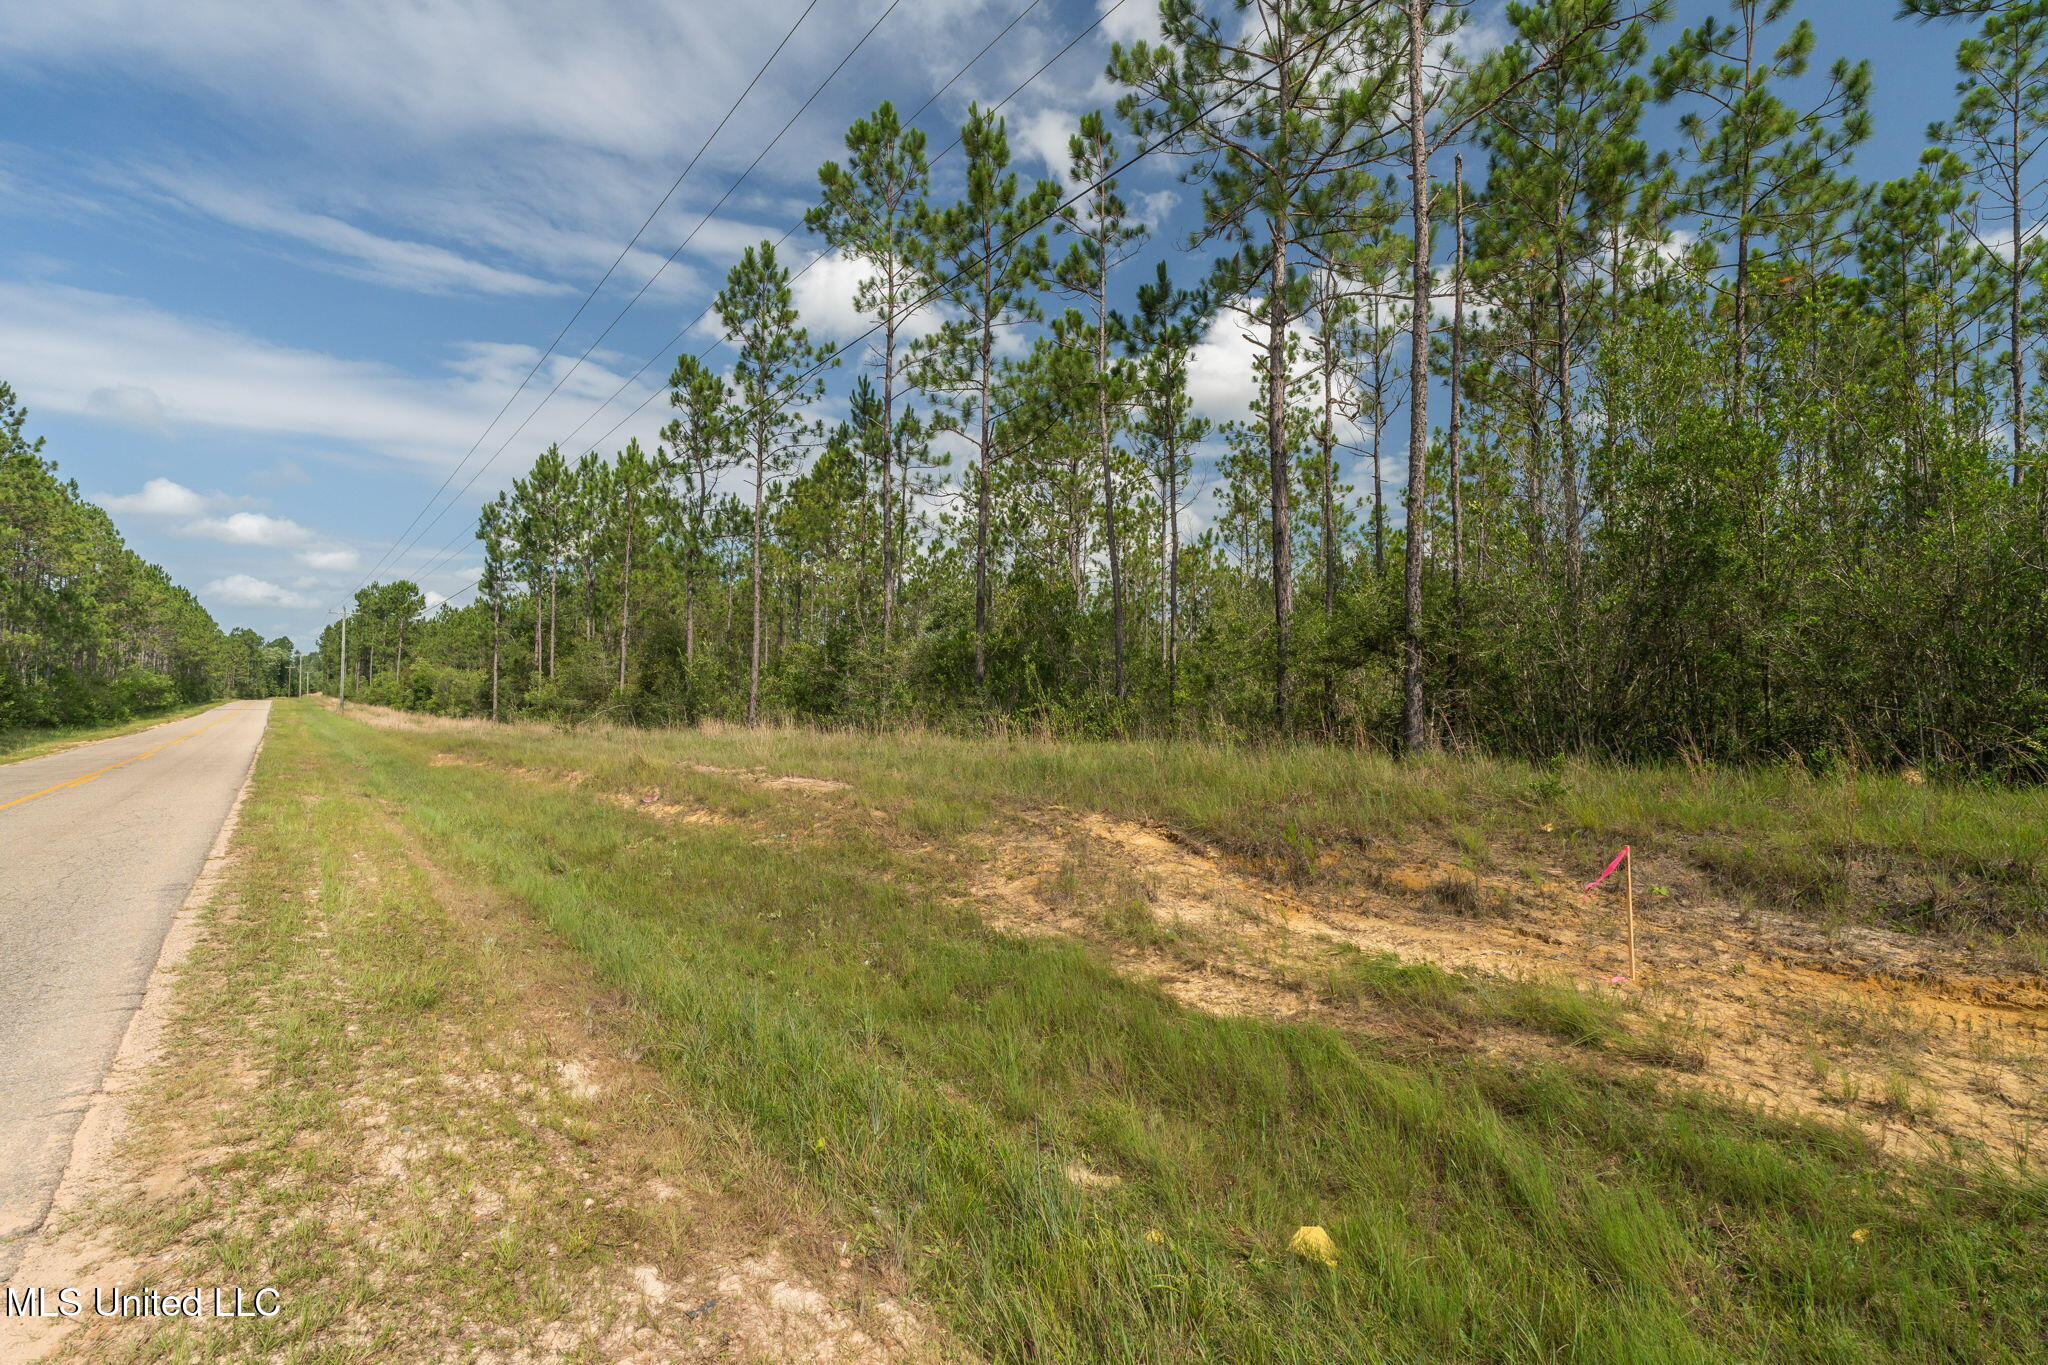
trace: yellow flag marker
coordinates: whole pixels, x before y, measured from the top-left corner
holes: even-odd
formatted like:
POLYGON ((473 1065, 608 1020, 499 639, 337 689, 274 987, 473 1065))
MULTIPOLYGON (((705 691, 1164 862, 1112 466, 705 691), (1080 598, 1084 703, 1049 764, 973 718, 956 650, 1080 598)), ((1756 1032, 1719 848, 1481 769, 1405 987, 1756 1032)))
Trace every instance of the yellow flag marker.
POLYGON ((1326 1230, 1319 1226, 1303 1226, 1296 1231, 1289 1243, 1290 1250, 1304 1259, 1318 1262, 1327 1266, 1335 1266, 1337 1262, 1337 1248, 1326 1230))

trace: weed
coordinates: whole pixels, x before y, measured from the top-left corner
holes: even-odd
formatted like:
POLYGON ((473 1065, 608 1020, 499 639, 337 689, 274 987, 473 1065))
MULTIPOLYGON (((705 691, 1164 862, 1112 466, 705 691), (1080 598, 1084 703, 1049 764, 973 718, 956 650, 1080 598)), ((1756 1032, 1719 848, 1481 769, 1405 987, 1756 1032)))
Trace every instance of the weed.
POLYGON ((1477 917, 1483 913, 1483 904, 1476 881, 1468 877, 1438 877, 1428 887, 1425 894, 1430 901, 1445 912, 1466 917, 1477 917))

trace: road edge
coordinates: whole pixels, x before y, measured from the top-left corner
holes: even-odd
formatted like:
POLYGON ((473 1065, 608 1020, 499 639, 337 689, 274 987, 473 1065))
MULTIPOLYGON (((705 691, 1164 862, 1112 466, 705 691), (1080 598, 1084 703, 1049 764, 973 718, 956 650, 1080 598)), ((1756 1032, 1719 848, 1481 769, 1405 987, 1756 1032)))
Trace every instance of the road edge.
MULTIPOLYGON (((213 903, 268 734, 271 699, 263 699, 264 724, 226 815, 187 894, 174 913, 140 1001, 130 1019, 101 1084, 89 1100, 43 1223, 30 1233, 12 1284, 54 1286, 73 1281, 78 1272, 119 1256, 115 1249, 72 1242, 59 1232, 95 1191, 111 1181, 111 1155, 125 1127, 127 1097, 161 1055, 178 969, 203 937, 202 915, 213 903)), ((0 1365, 40 1360, 78 1324, 74 1319, 0 1317, 0 1365)))

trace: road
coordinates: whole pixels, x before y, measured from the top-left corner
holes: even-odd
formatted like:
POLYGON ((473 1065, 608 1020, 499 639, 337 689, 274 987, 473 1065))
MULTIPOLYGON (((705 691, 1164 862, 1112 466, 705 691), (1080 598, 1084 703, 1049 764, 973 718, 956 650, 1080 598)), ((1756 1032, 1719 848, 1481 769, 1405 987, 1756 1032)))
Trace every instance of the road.
POLYGON ((87 1105, 101 1086, 151 976, 172 919, 199 873, 253 761, 268 715, 268 702, 235 702, 177 722, 0 767, 0 1060, 0 1282, 12 1277, 26 1238, 45 1218, 87 1105))

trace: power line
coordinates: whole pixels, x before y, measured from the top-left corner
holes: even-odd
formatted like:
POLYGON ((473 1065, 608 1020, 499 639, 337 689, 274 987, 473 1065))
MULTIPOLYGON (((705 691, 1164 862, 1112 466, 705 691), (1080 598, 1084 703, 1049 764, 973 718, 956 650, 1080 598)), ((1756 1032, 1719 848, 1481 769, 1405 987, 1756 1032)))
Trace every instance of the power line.
POLYGON ((473 455, 556 348, 658 216, 761 79, 820 1, 811 0, 756 72, 684 168, 599 279, 584 296, 577 307, 470 448, 395 540, 393 545, 358 585, 358 590, 369 582, 396 550, 399 544, 473 455))
MULTIPOLYGON (((1086 183, 1033 222, 1017 230, 962 269, 941 280, 904 310, 905 316, 928 304, 961 278, 1055 218, 1107 182, 1114 179, 1240 96, 1236 90, 1231 90, 1175 128, 1134 152, 1095 180, 1086 183)), ((846 352, 883 328, 884 323, 876 322, 840 346, 740 415, 743 422, 774 400, 788 394, 830 366, 846 352)), ((1322 37, 1323 43, 1334 37, 1348 20, 1372 7, 1376 0, 1369 0, 1344 15, 1322 37)), ((652 393, 593 444, 602 444, 655 397, 652 393)))
MULTIPOLYGON (((959 279, 1046 224, 1092 192, 1117 177, 1238 97, 1236 89, 1222 96, 1173 129, 1145 145, 1095 179, 1083 185, 1030 224, 1016 231, 964 268, 937 283, 905 311, 912 312, 933 300, 959 279)), ((741 415, 742 422, 777 399, 786 395, 836 362, 841 355, 877 332, 885 325, 878 321, 790 380, 741 415)), ((1354 17, 1369 10, 1376 0, 1367 0, 1338 18, 1318 41, 1326 44, 1354 17)), ((599 440, 606 440, 655 396, 650 394, 599 440)))
MULTIPOLYGON (((901 4, 903 0, 890 0, 889 3, 833 68, 789 118, 775 135, 756 155, 753 160, 740 175, 731 183, 711 206, 703 212, 689 231, 604 328, 589 344, 570 366, 558 377, 551 388, 506 437, 449 502, 443 505, 425 525, 420 527, 419 534, 410 542, 405 542, 405 537, 412 527, 447 487, 454 477, 477 451, 497 423, 550 355, 568 329, 567 323, 546 352, 535 364, 521 384, 507 400, 504 406, 462 460, 449 474, 441 486, 422 508, 386 555, 387 558, 402 554, 409 549, 432 528, 475 482, 482 472, 493 464, 498 457, 554 397, 619 323, 703 229, 781 140, 874 34, 882 24, 901 4)), ((737 100, 719 125, 721 130, 740 105, 737 100)), ((797 20, 798 27, 819 1, 811 0, 811 4, 797 20)), ((666 195, 654 211, 657 215, 674 191, 672 186, 670 195, 666 195)), ((785 45, 795 31, 794 25, 783 41, 785 45)), ((766 69, 765 63, 755 77, 756 82, 766 69)), ((749 82, 748 90, 753 89, 753 82, 749 82)), ((654 214, 650 214, 648 222, 652 222, 654 214)), ((780 53, 782 45, 778 45, 776 51, 780 53)), ((577 317, 584 310, 579 307, 577 317)), ((591 300, 587 296, 585 306, 591 300)), ((627 253, 622 251, 620 259, 627 253)), ((746 97, 743 91, 741 101, 746 97)), ((608 270, 606 278, 611 277, 608 270)), ((704 146, 709 146, 709 139, 704 146)), ((646 223, 641 230, 645 231, 646 223)))
MULTIPOLYGON (((568 445, 593 420, 630 388, 653 365, 662 358, 712 311, 708 302, 701 310, 604 400, 557 445, 568 445)), ((1037 9, 1044 0, 1031 0, 1019 12, 904 121, 906 126, 912 125, 1028 15, 1037 9)), ((1101 13, 991 108, 990 113, 999 112, 1130 0, 1118 0, 1101 13)), ((422 577, 439 570, 452 556, 457 546, 466 539, 473 539, 473 534, 465 531, 459 533, 441 548, 427 567, 419 572, 422 577)), ((509 436, 485 463, 476 470, 447 506, 453 506, 510 445, 509 436)), ((602 445, 653 399, 651 394, 591 445, 602 445)), ((779 248, 804 227, 800 218, 782 233, 773 245, 779 248)), ((956 135, 948 145, 932 158, 929 164, 935 164, 961 145, 962 135, 956 135)), ((792 284, 825 257, 821 254, 804 263, 791 277, 792 284)), ((722 343, 715 339, 696 354, 699 360, 722 343)), ((447 509, 445 505, 434 521, 438 521, 447 509)))
MULTIPOLYGON (((999 112, 1019 94, 1042 75, 1096 29, 1129 0, 1117 0, 1116 4, 1099 14, 1094 21, 1078 33, 1066 44, 1036 69, 1031 75, 1021 82, 1001 101, 989 108, 989 114, 999 112)), ((676 334, 664 348, 645 364, 623 385, 592 414, 593 418, 629 387, 632 381, 644 373, 647 367, 666 354, 667 350, 686 335, 689 329, 710 312, 708 304, 692 322, 676 334)), ((625 423, 651 400, 652 395, 645 400, 591 444, 595 446, 600 446, 607 442, 625 423)), ((962 144, 963 136, 957 134, 953 141, 932 158, 929 164, 935 164, 962 144)), ((804 263, 790 278, 792 284, 820 260, 825 259, 822 254, 804 263)), ((698 352, 696 357, 700 360, 721 342, 714 341, 698 352)), ((775 244, 778 248, 793 235, 797 228, 791 227, 775 244)), ((853 340, 858 341, 873 333, 877 328, 872 327, 853 340)), ((570 440, 583 428, 579 426, 565 441, 570 440)), ((923 305, 924 300, 912 305, 910 312, 923 305)), ((835 348, 835 354, 846 349, 847 347, 835 348)))

